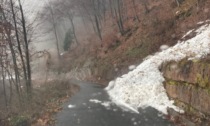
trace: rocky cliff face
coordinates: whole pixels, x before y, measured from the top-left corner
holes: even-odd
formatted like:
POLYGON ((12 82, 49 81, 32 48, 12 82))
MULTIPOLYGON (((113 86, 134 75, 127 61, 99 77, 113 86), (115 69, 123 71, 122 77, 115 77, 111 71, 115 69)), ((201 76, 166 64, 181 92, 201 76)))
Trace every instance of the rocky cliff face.
POLYGON ((207 57, 207 58, 199 60, 189 60, 185 59, 179 62, 172 61, 168 63, 165 63, 161 68, 163 74, 166 79, 165 83, 165 87, 169 96, 180 104, 177 105, 183 108, 187 111, 197 110, 208 115, 210 115, 210 56, 207 57))

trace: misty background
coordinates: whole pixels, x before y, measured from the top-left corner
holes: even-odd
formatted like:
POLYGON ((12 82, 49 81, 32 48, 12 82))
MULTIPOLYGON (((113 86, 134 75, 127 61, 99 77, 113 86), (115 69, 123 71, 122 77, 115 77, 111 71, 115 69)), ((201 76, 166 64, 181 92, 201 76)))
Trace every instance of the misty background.
MULTIPOLYGON (((56 40, 52 25, 49 21, 42 17, 45 14, 44 9, 49 3, 49 0, 35 0, 37 1, 31 0, 24 0, 23 3, 23 7, 25 11, 25 16, 27 19, 29 24, 32 23, 33 30, 33 34, 31 38, 30 48, 35 52, 43 51, 44 50, 49 52, 53 61, 55 62, 58 60, 56 54, 57 56, 56 44, 56 40)), ((84 25, 84 23, 82 20, 82 18, 78 16, 74 16, 73 22, 74 20, 75 31, 77 35, 78 41, 83 42, 85 42, 83 40, 87 39, 88 35, 92 34, 93 32, 92 28, 88 26, 84 26, 89 24, 87 21, 84 25), (87 29, 84 28, 86 27, 87 29)), ((58 36, 59 46, 60 51, 61 55, 64 52, 63 45, 66 33, 71 28, 71 24, 69 20, 64 18, 61 18, 60 20, 56 22, 56 28, 58 36)), ((40 58, 33 58, 32 67, 33 74, 32 74, 34 79, 37 78, 43 77, 43 74, 46 74, 46 63, 49 57, 45 56, 44 56, 40 58)))

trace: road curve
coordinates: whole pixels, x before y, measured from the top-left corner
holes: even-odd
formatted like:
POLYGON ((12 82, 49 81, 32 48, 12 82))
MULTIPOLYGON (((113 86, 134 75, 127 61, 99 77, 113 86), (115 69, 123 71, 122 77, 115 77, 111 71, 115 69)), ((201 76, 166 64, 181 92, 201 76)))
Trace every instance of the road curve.
POLYGON ((73 96, 70 100, 63 105, 63 110, 59 113, 56 116, 57 121, 56 122, 56 126, 173 126, 173 124, 167 120, 163 118, 159 112, 152 108, 142 109, 139 110, 139 114, 126 111, 125 111, 113 104, 107 107, 108 106, 105 107, 102 103, 105 101, 109 101, 108 104, 110 101, 108 96, 106 92, 107 91, 102 90, 104 89, 98 85, 79 81, 73 80, 72 83, 77 84, 80 86, 80 91, 73 96), (91 102, 91 100, 89 99, 91 99, 96 102, 91 102))

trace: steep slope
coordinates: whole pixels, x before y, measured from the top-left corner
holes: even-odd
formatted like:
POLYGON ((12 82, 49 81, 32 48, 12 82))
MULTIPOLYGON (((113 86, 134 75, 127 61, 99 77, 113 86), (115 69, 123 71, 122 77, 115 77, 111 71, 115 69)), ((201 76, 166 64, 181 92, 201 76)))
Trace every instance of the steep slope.
POLYGON ((172 108, 178 111, 180 110, 173 106, 173 102, 168 99, 166 92, 163 85, 164 78, 159 70, 160 66, 165 62, 174 61, 179 61, 187 57, 189 60, 202 58, 207 55, 210 51, 210 25, 206 24, 195 31, 196 36, 186 41, 180 42, 174 46, 168 49, 158 53, 145 59, 145 61, 140 64, 137 68, 127 74, 124 75, 109 83, 109 86, 105 89, 107 89, 111 97, 116 104, 125 104, 126 106, 130 106, 136 110, 140 107, 146 107, 151 106, 164 113, 167 113, 167 107, 172 108))

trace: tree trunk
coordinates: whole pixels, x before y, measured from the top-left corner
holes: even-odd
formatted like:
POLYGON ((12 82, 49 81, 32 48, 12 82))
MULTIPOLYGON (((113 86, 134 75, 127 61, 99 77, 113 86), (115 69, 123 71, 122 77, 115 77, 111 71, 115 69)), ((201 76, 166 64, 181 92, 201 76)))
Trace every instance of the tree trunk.
POLYGON ((69 19, 71 24, 74 37, 77 44, 78 46, 79 44, 76 34, 75 29, 73 18, 73 16, 72 15, 68 13, 69 19))
MULTIPOLYGON (((2 74, 1 72, 2 76, 2 81, 3 87, 4 97, 6 109, 8 105, 7 102, 8 102, 7 99, 6 89, 5 82, 5 73, 3 61, 2 55, 0 60, 2 61, 0 61, 1 65, 2 70, 1 68, 2 74)), ((2 47, 2 51, 1 54, 5 54, 4 53, 3 51, 4 51, 2 47)))
POLYGON ((50 7, 50 12, 52 17, 53 25, 53 29, 56 40, 56 44, 57 52, 59 63, 59 68, 60 66, 60 59, 61 59, 60 55, 59 42, 56 28, 56 22, 54 17, 54 13, 53 12, 52 7, 50 7))
POLYGON ((112 0, 109 0, 109 4, 111 12, 112 18, 114 18, 113 3, 112 0))
POLYGON ((123 34, 124 36, 124 28, 122 19, 121 10, 120 0, 117 0, 115 4, 116 4, 115 8, 114 9, 116 17, 116 21, 120 32, 122 36, 123 34))
MULTIPOLYGON (((15 84, 16 92, 17 92, 20 104, 21 104, 21 100, 19 86, 20 79, 19 78, 19 73, 17 64, 15 51, 12 44, 11 38, 10 34, 11 36, 10 32, 11 34, 11 29, 8 29, 5 25, 4 29, 6 33, 8 42, 12 57, 12 59, 14 67, 13 67, 15 74, 15 84)), ((4 11, 2 12, 3 14, 4 20, 7 21, 4 11)), ((12 2, 11 0, 10 2, 12 2)))
POLYGON ((138 21, 139 23, 140 21, 140 20, 137 13, 136 5, 135 0, 132 0, 133 7, 135 16, 138 21))
POLYGON ((21 45, 18 32, 17 24, 14 8, 13 2, 14 1, 10 0, 11 4, 11 6, 13 18, 15 28, 15 32, 18 48, 18 49, 20 56, 23 68, 24 78, 26 86, 27 88, 28 86, 27 81, 28 81, 26 69, 25 62, 23 57, 22 48, 21 50, 21 45))
POLYGON ((25 48, 26 61, 27 69, 27 74, 28 76, 26 77, 27 81, 27 91, 30 98, 32 94, 31 95, 32 91, 32 86, 31 75, 31 71, 30 58, 28 41, 27 37, 26 24, 23 10, 20 0, 18 0, 21 14, 21 17, 22 21, 21 19, 22 25, 24 38, 25 48))
POLYGON ((97 15, 94 15, 96 25, 97 31, 98 37, 99 35, 100 40, 102 40, 101 29, 100 31, 99 21, 97 15))

